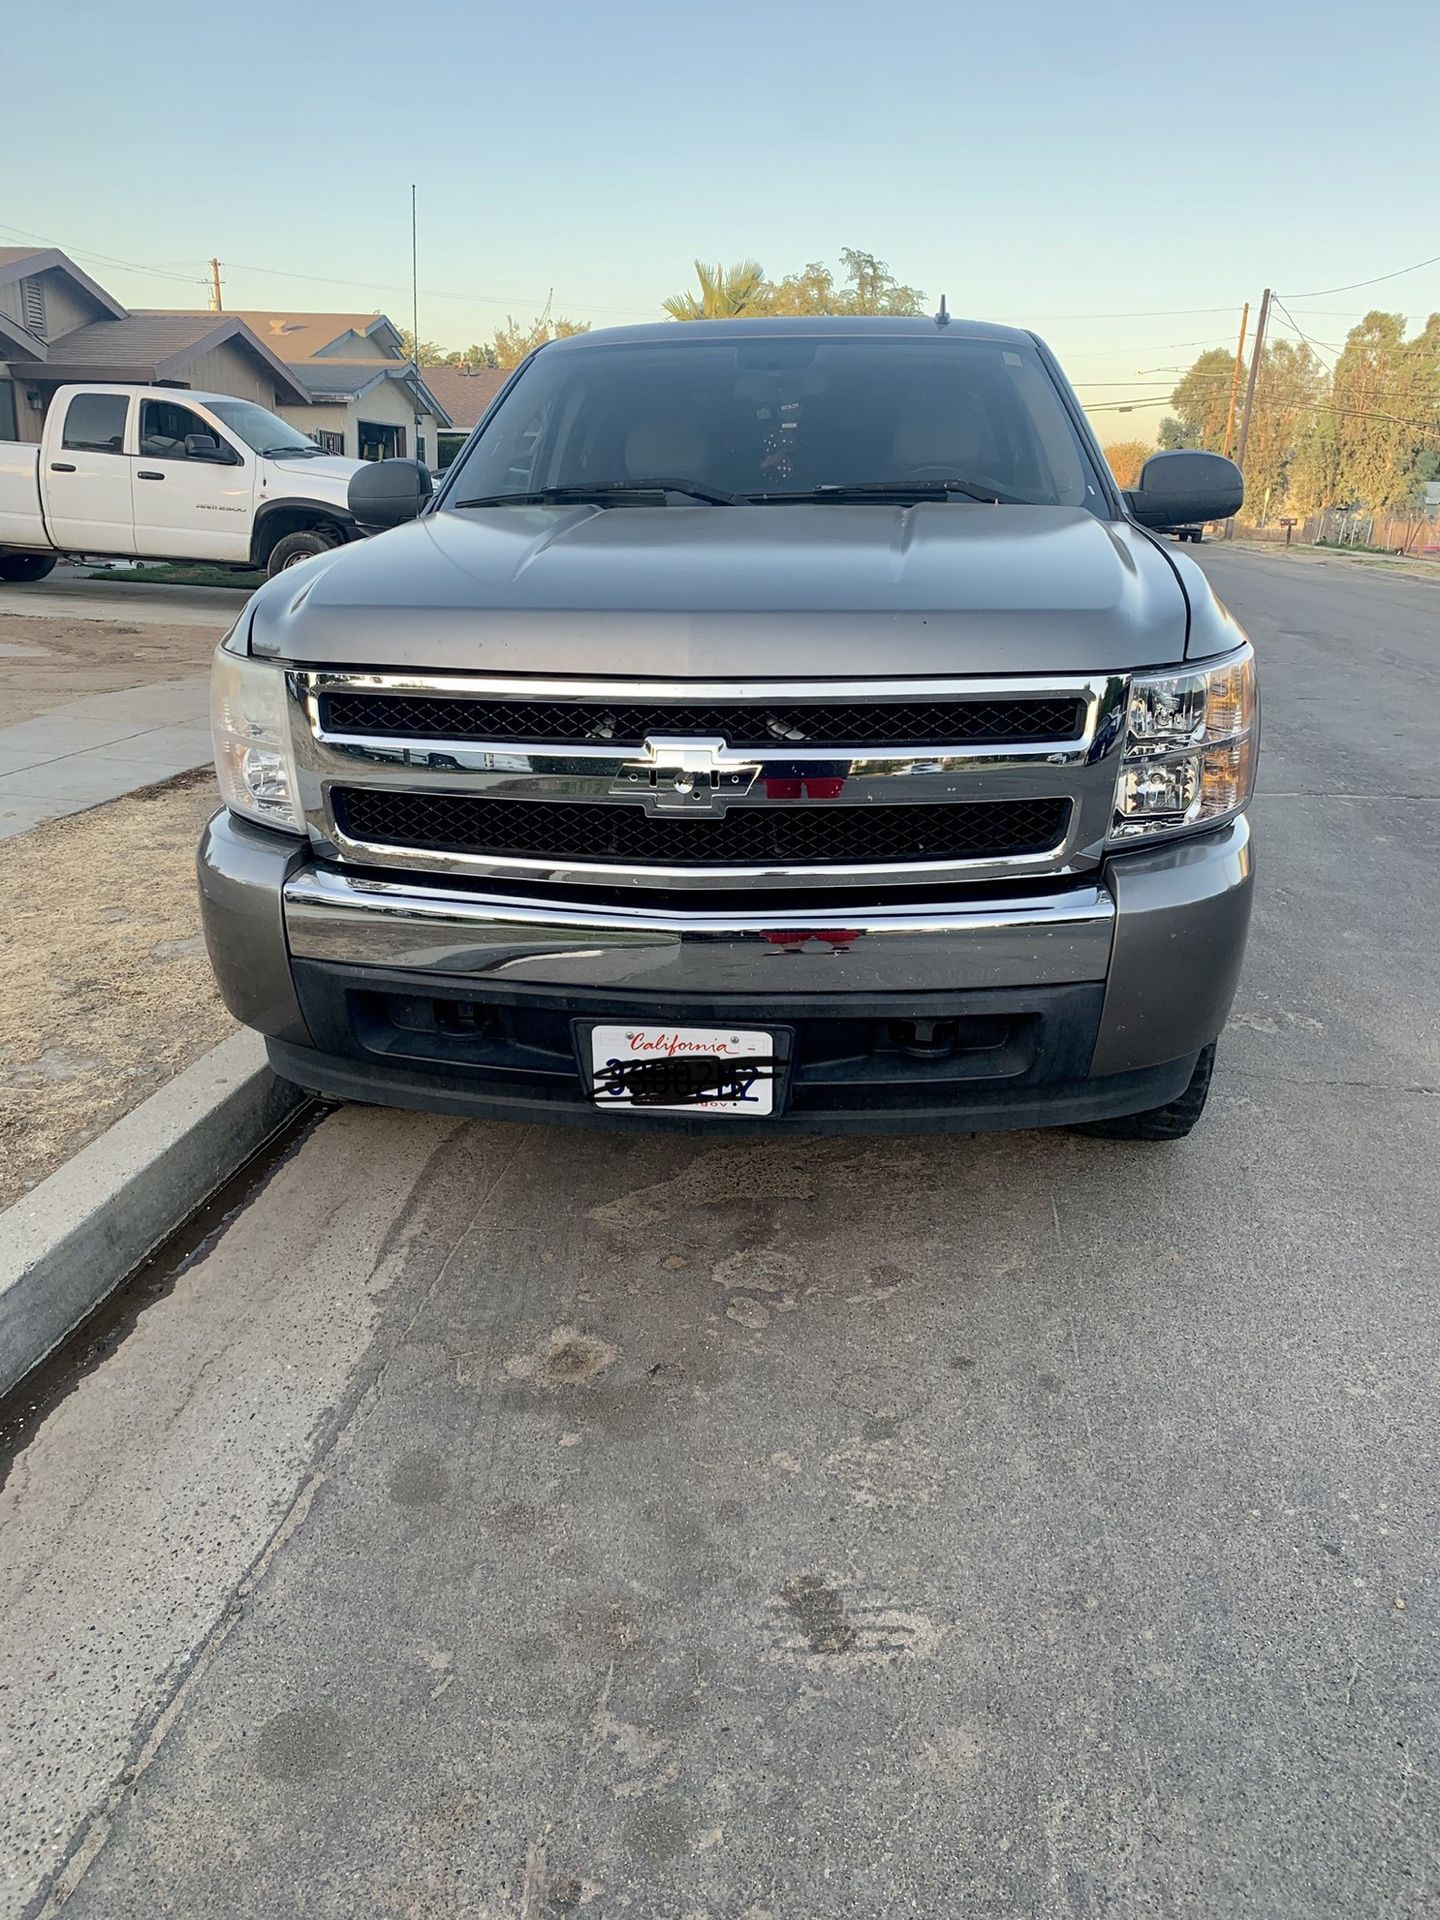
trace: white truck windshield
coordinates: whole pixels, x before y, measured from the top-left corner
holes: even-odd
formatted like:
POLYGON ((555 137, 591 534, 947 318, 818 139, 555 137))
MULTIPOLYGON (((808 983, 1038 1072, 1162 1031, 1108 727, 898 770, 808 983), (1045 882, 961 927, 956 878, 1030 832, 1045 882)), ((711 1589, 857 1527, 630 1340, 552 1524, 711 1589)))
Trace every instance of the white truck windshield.
POLYGON ((313 456, 322 452, 307 436, 268 410, 252 402, 222 398, 206 401, 210 411, 253 450, 263 455, 277 455, 289 458, 313 456))

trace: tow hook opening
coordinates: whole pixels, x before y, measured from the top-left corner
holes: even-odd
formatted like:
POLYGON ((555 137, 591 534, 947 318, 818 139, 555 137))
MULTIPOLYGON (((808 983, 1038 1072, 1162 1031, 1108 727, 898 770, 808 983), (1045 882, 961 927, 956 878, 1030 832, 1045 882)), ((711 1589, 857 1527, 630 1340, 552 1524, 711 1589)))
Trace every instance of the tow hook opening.
POLYGON ((919 1061, 939 1061, 963 1053, 1000 1050, 1010 1039, 1011 1022, 1007 1018, 978 1016, 970 1018, 891 1020, 885 1027, 886 1048, 919 1061))

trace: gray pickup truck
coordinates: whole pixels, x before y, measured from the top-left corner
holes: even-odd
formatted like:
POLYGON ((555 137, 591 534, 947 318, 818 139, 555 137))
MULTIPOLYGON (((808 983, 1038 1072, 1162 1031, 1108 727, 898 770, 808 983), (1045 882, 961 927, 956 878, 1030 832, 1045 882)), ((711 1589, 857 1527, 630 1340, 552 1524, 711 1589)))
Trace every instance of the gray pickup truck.
POLYGON ((515 372, 433 496, 422 466, 389 460, 354 476, 349 508, 377 537, 306 560, 258 591, 216 654, 213 717, 223 808, 205 832, 198 863, 209 951, 228 1007, 265 1036, 278 1074, 328 1097, 513 1118, 757 1131, 1072 1126, 1145 1141, 1183 1136, 1200 1114, 1243 954, 1253 886, 1248 824, 1259 720, 1251 648, 1194 563, 1147 529, 1227 516, 1241 503, 1233 464, 1196 451, 1155 455, 1133 492, 1117 492, 1072 392, 1043 343, 1024 331, 948 320, 750 320, 629 328, 551 342, 515 372))

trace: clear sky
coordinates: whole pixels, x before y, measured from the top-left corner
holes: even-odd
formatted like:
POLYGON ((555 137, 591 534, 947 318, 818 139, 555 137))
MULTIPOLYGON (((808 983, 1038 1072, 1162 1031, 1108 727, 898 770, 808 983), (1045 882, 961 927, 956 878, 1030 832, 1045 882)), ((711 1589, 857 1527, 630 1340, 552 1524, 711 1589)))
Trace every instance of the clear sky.
POLYGON ((221 258, 227 306, 385 309, 402 325, 410 320, 410 182, 419 188, 420 333, 453 348, 487 335, 508 312, 530 319, 554 288, 555 310, 599 325, 660 317, 659 301, 691 280, 691 259, 755 256, 773 276, 858 246, 959 313, 1033 326, 1052 342, 1088 404, 1134 402, 1135 413, 1095 412, 1103 438, 1151 437, 1172 375, 1208 344, 1233 347, 1241 303, 1272 284, 1323 352, 1372 304, 1418 316, 1440 305, 1440 264, 1372 288, 1299 298, 1440 254, 1434 183, 1440 160, 1440 11, 1431 0, 1394 0, 1370 13, 1345 0, 1202 5, 915 0, 549 0, 549 4, 261 0, 236 8, 163 0, 59 4, 48 13, 45 53, 14 55, 19 0, 0 0, 0 45, 11 47, 0 240, 59 244, 129 305, 205 305, 207 258, 221 258))

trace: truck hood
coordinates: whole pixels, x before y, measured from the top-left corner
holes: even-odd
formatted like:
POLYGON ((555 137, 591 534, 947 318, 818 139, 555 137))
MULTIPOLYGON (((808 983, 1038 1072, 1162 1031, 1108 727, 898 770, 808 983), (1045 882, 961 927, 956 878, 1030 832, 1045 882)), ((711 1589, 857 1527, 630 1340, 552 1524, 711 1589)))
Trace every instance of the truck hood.
POLYGON ((297 664, 595 676, 755 678, 1123 670, 1178 661, 1186 654, 1187 606, 1176 572, 1141 531, 1073 509, 936 503, 907 508, 865 504, 638 508, 532 507, 444 511, 321 557, 268 583, 252 600, 251 651, 297 664))
POLYGON ((363 463, 357 460, 330 455, 304 455, 292 459, 271 455, 265 458, 262 468, 267 494, 293 494, 345 503, 350 479, 363 463))

